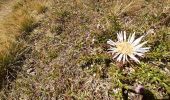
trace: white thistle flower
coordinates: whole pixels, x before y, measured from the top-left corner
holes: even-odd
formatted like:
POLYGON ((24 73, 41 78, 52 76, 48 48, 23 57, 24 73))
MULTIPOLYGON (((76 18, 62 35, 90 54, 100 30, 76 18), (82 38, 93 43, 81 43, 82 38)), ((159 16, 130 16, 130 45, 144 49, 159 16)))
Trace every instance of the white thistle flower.
POLYGON ((117 33, 117 37, 118 41, 117 42, 113 42, 113 41, 109 39, 107 42, 107 44, 111 45, 110 49, 108 50, 114 55, 113 59, 115 59, 116 58, 118 62, 122 62, 122 60, 124 64, 127 60, 129 62, 128 58, 129 59, 130 58, 136 62, 140 63, 138 62, 140 62, 136 56, 136 55, 140 57, 143 57, 145 52, 148 52, 150 48, 151 47, 142 47, 143 45, 147 43, 147 41, 146 41, 142 43, 140 43, 142 39, 145 36, 138 37, 140 38, 135 39, 135 33, 131 34, 128 38, 127 40, 126 34, 125 30, 124 32, 121 32, 117 33))

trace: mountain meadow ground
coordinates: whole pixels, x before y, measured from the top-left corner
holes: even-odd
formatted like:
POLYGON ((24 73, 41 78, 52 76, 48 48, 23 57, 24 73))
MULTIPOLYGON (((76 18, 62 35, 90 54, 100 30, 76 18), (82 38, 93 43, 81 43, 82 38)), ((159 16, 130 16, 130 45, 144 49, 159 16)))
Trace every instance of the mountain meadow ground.
POLYGON ((0 0, 0 100, 123 100, 143 100, 170 99, 170 0, 0 0), (127 57, 125 56, 113 60, 115 50, 116 48, 111 48, 107 41, 111 42, 116 45, 118 50, 124 50, 120 53, 124 53, 128 50, 128 42, 124 43, 122 48, 121 43, 117 43, 116 41, 120 42, 120 38, 125 39, 125 34, 121 38, 119 33, 126 31, 126 37, 131 36, 135 31, 135 39, 144 36, 141 41, 141 43, 147 41, 144 50, 140 49, 142 54, 138 52, 125 63, 127 57), (112 54, 107 50, 112 49, 112 54), (121 58, 123 59, 123 63, 121 62, 121 58), (115 44, 116 42, 119 46, 115 44))

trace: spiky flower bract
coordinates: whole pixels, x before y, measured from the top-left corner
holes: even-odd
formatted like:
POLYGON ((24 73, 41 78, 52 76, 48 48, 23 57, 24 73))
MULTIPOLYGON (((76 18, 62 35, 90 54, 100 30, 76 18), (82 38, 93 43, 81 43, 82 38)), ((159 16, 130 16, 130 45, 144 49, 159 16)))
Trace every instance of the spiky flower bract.
POLYGON ((109 48, 109 52, 110 52, 114 55, 113 58, 114 60, 115 58, 118 62, 122 62, 124 63, 128 61, 129 63, 129 58, 130 58, 136 62, 140 63, 138 62, 140 62, 138 58, 136 57, 142 57, 145 55, 143 54, 149 51, 149 47, 143 47, 143 44, 144 46, 147 42, 147 41, 140 43, 144 36, 138 37, 140 38, 135 39, 135 33, 131 34, 127 39, 127 36, 125 30, 124 32, 120 31, 122 32, 117 33, 117 37, 118 41, 117 42, 113 42, 110 38, 107 42, 107 45, 108 43, 111 47, 109 48))

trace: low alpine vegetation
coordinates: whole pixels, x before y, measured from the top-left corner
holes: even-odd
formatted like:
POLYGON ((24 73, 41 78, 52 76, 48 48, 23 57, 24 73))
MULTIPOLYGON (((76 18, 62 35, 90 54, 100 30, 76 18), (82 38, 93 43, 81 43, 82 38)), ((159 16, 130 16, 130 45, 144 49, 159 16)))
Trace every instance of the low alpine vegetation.
POLYGON ((150 96, 149 100, 156 99, 165 99, 169 100, 170 88, 170 61, 169 57, 170 45, 169 35, 170 29, 169 18, 169 0, 0 0, 0 100, 56 100, 120 100, 124 99, 137 100, 144 100, 150 96), (8 9, 4 8, 4 3, 8 9))

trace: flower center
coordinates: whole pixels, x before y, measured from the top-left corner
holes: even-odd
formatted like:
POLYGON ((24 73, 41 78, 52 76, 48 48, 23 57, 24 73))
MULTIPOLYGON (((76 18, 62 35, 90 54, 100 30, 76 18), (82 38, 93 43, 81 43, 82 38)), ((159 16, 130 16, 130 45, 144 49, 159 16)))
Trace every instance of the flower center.
POLYGON ((120 53, 128 55, 133 54, 133 49, 134 49, 132 45, 130 43, 126 42, 119 42, 121 43, 117 43, 116 46, 119 53, 120 51, 120 53))

